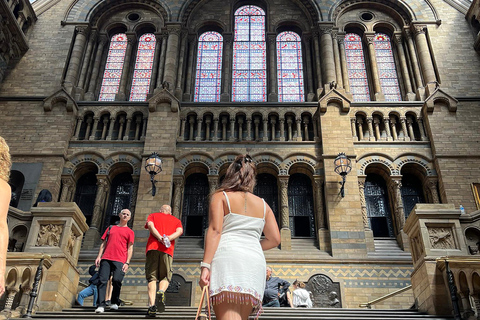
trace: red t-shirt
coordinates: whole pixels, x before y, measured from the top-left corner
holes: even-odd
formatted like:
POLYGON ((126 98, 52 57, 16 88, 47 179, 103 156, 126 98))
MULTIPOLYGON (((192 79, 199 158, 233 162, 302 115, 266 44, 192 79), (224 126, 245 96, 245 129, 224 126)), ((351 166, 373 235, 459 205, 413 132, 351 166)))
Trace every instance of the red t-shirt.
MULTIPOLYGON (((180 220, 170 214, 167 214, 160 212, 149 214, 147 219, 147 223, 145 224, 145 228, 148 229, 148 222, 151 221, 154 223, 154 226, 161 236, 166 235, 168 236, 176 232, 177 228, 183 228, 180 220)), ((175 240, 171 241, 171 246, 168 248, 165 247, 163 243, 158 241, 151 233, 147 242, 146 251, 153 250, 157 250, 168 254, 173 257, 174 248, 175 244, 175 240)))
MULTIPOLYGON (((102 259, 104 259, 124 263, 127 261, 128 251, 128 243, 134 243, 134 233, 128 226, 122 227, 115 225, 111 227, 107 242, 105 245, 104 254, 103 252, 102 259)), ((105 240, 109 228, 107 228, 101 239, 105 240)))

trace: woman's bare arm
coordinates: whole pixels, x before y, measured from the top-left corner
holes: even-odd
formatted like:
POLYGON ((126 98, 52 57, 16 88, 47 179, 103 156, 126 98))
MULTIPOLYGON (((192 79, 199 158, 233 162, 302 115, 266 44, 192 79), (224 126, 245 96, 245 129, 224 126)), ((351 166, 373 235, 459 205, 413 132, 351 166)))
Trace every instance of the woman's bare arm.
POLYGON ((272 210, 267 203, 267 207, 265 220, 265 224, 263 232, 265 237, 260 241, 261 246, 264 251, 276 247, 280 244, 281 240, 280 233, 278 228, 278 224, 276 220, 272 210))

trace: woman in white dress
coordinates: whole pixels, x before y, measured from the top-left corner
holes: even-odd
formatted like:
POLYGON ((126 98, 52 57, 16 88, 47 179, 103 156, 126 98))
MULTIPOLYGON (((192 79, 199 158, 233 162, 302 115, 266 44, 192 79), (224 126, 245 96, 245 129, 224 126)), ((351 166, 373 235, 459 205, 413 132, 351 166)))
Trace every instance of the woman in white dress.
POLYGON ((204 256, 201 265, 200 287, 208 285, 215 314, 218 320, 246 320, 252 312, 258 316, 261 311, 261 306, 265 284, 266 270, 266 264, 263 251, 276 247, 280 242, 280 235, 277 222, 271 209, 265 201, 252 193, 255 185, 256 166, 249 155, 239 155, 229 167, 221 186, 212 194, 209 212, 209 227, 206 235, 204 256), (264 238, 260 239, 263 231, 264 238))

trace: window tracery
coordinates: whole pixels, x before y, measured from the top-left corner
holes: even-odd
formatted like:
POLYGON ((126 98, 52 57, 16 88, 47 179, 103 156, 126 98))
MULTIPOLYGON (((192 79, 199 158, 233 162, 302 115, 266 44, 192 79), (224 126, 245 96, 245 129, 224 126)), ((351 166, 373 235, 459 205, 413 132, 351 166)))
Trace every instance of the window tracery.
POLYGON ((362 42, 361 38, 359 35, 352 33, 345 34, 345 49, 347 64, 349 82, 352 95, 355 102, 364 101, 370 101, 370 95, 366 68, 362 42))
POLYGON ((223 45, 223 38, 221 34, 217 32, 209 31, 204 33, 199 37, 195 83, 195 89, 194 102, 219 102, 220 99, 222 63, 223 45))
POLYGON ((373 39, 380 83, 386 101, 401 101, 401 94, 400 92, 398 78, 393 55, 391 41, 387 34, 377 33, 373 39))
POLYGON ((129 101, 146 101, 147 95, 149 93, 149 89, 152 76, 152 71, 156 42, 155 34, 149 33, 140 36, 135 67, 133 75, 131 90, 129 101))
POLYGON ((277 63, 278 85, 278 98, 279 102, 304 102, 304 89, 303 66, 301 41, 300 37, 297 33, 289 31, 281 32, 277 37, 277 63))
POLYGON ((101 88, 99 97, 98 101, 115 101, 115 95, 118 93, 123 67, 127 45, 127 36, 123 33, 119 33, 112 36, 110 45, 101 88))

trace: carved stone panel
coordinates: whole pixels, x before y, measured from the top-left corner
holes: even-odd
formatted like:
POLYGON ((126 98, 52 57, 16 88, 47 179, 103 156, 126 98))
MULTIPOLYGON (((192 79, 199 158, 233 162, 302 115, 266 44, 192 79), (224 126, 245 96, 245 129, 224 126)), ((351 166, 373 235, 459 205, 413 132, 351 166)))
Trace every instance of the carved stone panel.
POLYGON ((165 297, 167 298, 166 304, 170 306, 190 306, 191 304, 192 282, 186 282, 184 278, 177 274, 172 274, 172 280, 169 285, 167 289, 165 297))
POLYGON ((321 274, 317 274, 309 279, 306 285, 306 290, 312 292, 312 299, 313 307, 330 308, 342 308, 341 296, 340 285, 338 282, 333 282, 328 276, 321 274))
POLYGON ((451 227, 428 227, 428 231, 430 242, 432 249, 457 249, 455 244, 454 235, 453 231, 451 227))
POLYGON ((36 241, 35 246, 39 246, 58 247, 60 242, 62 231, 63 233, 63 225, 57 224, 41 224, 39 230, 38 236, 36 241))

